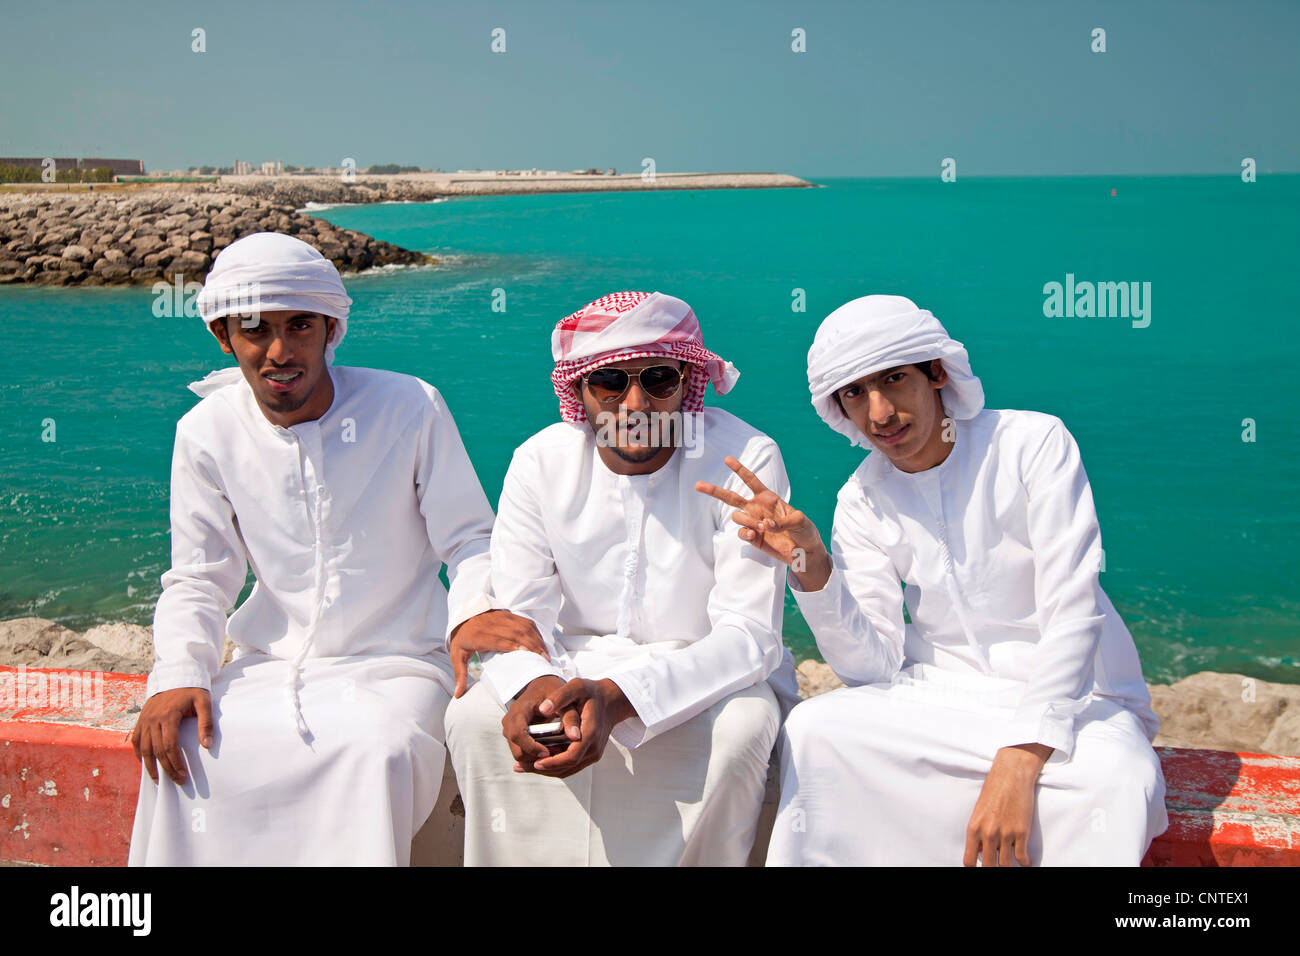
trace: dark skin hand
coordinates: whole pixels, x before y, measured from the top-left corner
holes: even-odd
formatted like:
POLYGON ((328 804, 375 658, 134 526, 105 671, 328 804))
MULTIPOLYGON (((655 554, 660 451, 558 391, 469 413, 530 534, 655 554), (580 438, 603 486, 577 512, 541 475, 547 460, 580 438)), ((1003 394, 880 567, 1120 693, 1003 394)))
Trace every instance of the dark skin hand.
POLYGON ((991 769, 985 781, 968 825, 963 864, 969 867, 976 866, 977 858, 983 866, 1011 866, 1015 862, 1029 867, 1028 845, 1035 801, 1037 779, 1046 761, 1052 755, 1052 748, 1036 743, 1002 747, 997 752, 991 769))
POLYGON ((449 648, 455 679, 455 698, 461 697, 466 691, 468 662, 475 653, 508 652, 521 649, 537 653, 549 662, 550 657, 540 633, 532 621, 505 610, 491 610, 479 614, 463 622, 451 634, 449 648))
MULTIPOLYGON (((200 745, 211 751, 214 729, 210 692, 201 688, 189 687, 160 692, 146 701, 135 727, 127 736, 131 743, 137 760, 142 762, 151 779, 158 783, 158 766, 178 785, 184 785, 188 775, 179 738, 181 720, 197 716, 200 745)), ((467 662, 475 652, 529 650, 549 659, 544 643, 532 622, 503 610, 482 613, 462 623, 452 634, 451 653, 456 679, 456 697, 464 693, 467 681, 467 662)))
POLYGON ((824 587, 832 571, 831 559, 816 527, 803 512, 795 509, 764 485, 762 481, 734 457, 728 455, 723 462, 736 473, 755 495, 750 500, 730 490, 702 481, 696 482, 695 489, 737 509, 730 518, 740 526, 738 536, 763 552, 790 566, 804 591, 818 591, 824 587))
POLYGON ((187 770, 179 740, 180 721, 190 717, 198 717, 198 734, 201 745, 211 751, 214 729, 210 692, 201 688, 188 687, 160 692, 148 698, 133 730, 128 734, 137 760, 142 762, 151 779, 157 784, 159 779, 155 761, 176 784, 183 785, 187 778, 187 770))
POLYGON ((613 727, 623 720, 635 715, 635 710, 617 685, 608 679, 598 681, 575 679, 566 683, 560 678, 549 675, 531 681, 513 702, 502 721, 503 733, 516 761, 515 772, 530 772, 561 778, 577 773, 601 758, 613 727), (528 724, 551 721, 556 713, 560 715, 566 734, 571 742, 568 747, 554 754, 527 733, 528 724))

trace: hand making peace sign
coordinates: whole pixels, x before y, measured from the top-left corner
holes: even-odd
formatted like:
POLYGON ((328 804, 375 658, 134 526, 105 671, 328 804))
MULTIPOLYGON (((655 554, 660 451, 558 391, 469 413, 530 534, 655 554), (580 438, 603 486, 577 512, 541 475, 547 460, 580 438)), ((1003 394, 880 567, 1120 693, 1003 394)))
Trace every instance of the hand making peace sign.
POLYGON ((741 526, 738 535, 763 552, 789 565, 805 591, 818 591, 824 586, 831 572, 830 558, 816 526, 800 511, 795 509, 764 485, 761 480, 735 458, 728 456, 723 460, 745 483, 755 496, 747 500, 738 493, 701 481, 696 483, 695 489, 737 509, 730 517, 741 526))

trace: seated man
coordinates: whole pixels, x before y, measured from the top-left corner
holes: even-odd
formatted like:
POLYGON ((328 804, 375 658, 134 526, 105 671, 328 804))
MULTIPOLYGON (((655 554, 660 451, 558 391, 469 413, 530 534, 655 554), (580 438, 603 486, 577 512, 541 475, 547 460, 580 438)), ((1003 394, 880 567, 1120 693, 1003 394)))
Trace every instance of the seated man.
POLYGON ((446 634, 459 667, 472 650, 544 647, 530 623, 490 608, 488 547, 493 517, 450 414, 437 389, 416 378, 372 369, 329 367, 345 332, 350 302, 335 267, 308 244, 289 236, 261 232, 237 241, 221 252, 198 300, 200 315, 237 367, 215 372, 190 387, 204 398, 178 422, 171 478, 172 567, 164 576, 154 624, 155 664, 132 742, 144 765, 129 858, 130 865, 408 864, 413 836, 434 807, 443 774, 442 716, 452 689, 446 634), (256 588, 227 622, 251 563, 257 578, 256 588), (226 634, 236 646, 234 661, 219 670, 226 634), (451 591, 438 579, 445 563, 451 591))
POLYGON ((738 483, 722 464, 720 448, 743 448, 764 480, 784 490, 788 483, 779 450, 769 438, 723 410, 702 407, 707 383, 723 395, 739 376, 734 367, 704 349, 698 323, 686 302, 659 293, 623 292, 604 297, 561 321, 553 332, 554 384, 563 420, 544 429, 517 448, 505 479, 491 545, 491 580, 495 603, 533 621, 546 641, 551 661, 527 649, 496 655, 485 662, 482 681, 447 708, 447 742, 466 808, 466 865, 744 865, 752 846, 781 711, 774 690, 787 702, 796 694, 792 664, 781 640, 784 568, 734 537, 728 509, 693 492, 697 480, 738 483), (543 746, 529 734, 529 726, 561 720, 567 744, 543 746))
POLYGON ((832 429, 875 449, 839 492, 832 537, 833 559, 812 523, 754 478, 751 498, 719 493, 736 507, 741 538, 791 565, 791 587, 826 661, 848 686, 796 706, 785 728, 781 804, 769 849, 768 864, 997 865, 1062 864, 1137 865, 1166 822, 1162 770, 1150 743, 1158 727, 1132 638, 1098 581, 1102 547, 1091 491, 1075 441, 1058 418, 1030 411, 988 410, 965 351, 933 316, 903 297, 872 295, 849 302, 824 320, 809 352, 808 376, 815 408, 832 429))

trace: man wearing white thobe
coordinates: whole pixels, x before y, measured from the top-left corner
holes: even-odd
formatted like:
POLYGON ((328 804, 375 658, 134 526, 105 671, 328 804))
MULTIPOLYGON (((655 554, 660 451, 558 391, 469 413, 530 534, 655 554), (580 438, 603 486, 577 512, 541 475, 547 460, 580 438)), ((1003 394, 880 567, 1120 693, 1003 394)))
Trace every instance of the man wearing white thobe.
POLYGON ((1149 742, 1158 729, 1132 638, 1098 581, 1103 556, 1096 513, 1077 445, 1059 418, 1030 411, 988 410, 964 349, 933 316, 903 297, 875 295, 852 301, 823 321, 808 357, 813 405, 832 428, 874 449, 840 491, 829 553, 811 522, 754 481, 752 500, 737 500, 744 539, 791 564, 790 585, 826 661, 848 687, 799 704, 785 723, 781 805, 769 849, 768 864, 993 865, 1059 864, 1136 865, 1166 824, 1161 766, 1149 742))
POLYGON ((783 567, 735 538, 727 509, 695 492, 697 482, 734 482, 722 461, 725 449, 743 448, 772 487, 789 487, 780 453, 769 438, 723 410, 702 407, 707 382, 724 394, 739 373, 703 347, 698 324, 686 302, 657 293, 615 293, 562 320, 553 335, 554 383, 565 420, 540 431, 517 449, 506 476, 491 546, 494 603, 536 623, 552 659, 525 650, 495 655, 484 664, 482 681, 447 709, 447 741, 466 807, 466 865, 744 865, 752 846, 782 707, 796 694, 792 664, 781 643, 783 567), (569 741, 549 749, 531 738, 527 726, 561 719, 569 741), (652 417, 666 425, 656 441, 652 417))
POLYGON ((171 482, 172 567, 165 575, 154 621, 155 665, 148 679, 148 698, 131 739, 144 764, 129 861, 131 865, 408 864, 412 838, 435 805, 444 767, 442 717, 453 687, 445 638, 452 631, 478 648, 515 645, 488 639, 506 615, 489 610, 487 551, 493 518, 448 408, 436 389, 415 377, 371 369, 330 367, 334 348, 343 337, 350 302, 333 265, 300 239, 257 233, 224 249, 199 298, 200 313, 222 345, 240 363, 191 386, 204 398, 177 423, 171 482), (258 583, 228 622, 251 564, 258 583), (225 635, 235 644, 234 660, 220 668, 225 635), (445 563, 451 590, 437 577, 445 563))

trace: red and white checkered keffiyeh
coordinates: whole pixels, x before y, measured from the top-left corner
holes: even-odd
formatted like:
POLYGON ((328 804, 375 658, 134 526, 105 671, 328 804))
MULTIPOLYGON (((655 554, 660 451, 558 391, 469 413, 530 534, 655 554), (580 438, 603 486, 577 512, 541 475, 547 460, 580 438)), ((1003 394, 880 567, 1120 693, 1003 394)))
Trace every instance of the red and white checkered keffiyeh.
POLYGON ((552 334, 552 352, 556 365, 551 377, 564 421, 578 424, 587 422, 586 410, 572 388, 573 382, 591 370, 628 359, 663 355, 692 365, 681 411, 701 413, 706 386, 711 380, 716 394, 723 395, 732 388, 741 373, 729 362, 704 348, 700 326, 688 303, 664 294, 627 291, 608 294, 559 321, 552 334))

